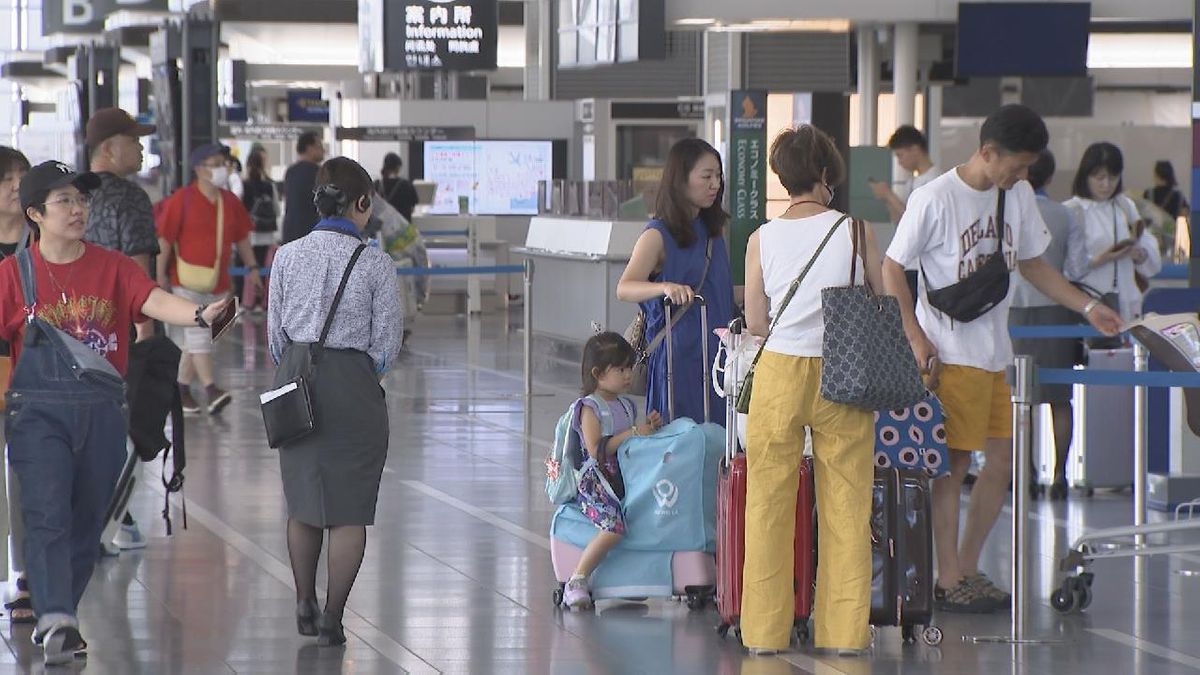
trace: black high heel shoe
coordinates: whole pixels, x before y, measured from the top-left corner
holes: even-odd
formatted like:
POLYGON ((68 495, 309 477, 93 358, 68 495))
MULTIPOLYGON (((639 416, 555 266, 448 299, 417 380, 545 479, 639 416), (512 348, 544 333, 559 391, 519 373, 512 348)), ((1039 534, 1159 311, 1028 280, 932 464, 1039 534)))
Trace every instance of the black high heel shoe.
POLYGON ((1056 480, 1051 486, 1049 492, 1049 498, 1053 501, 1063 501, 1067 499, 1069 495, 1069 491, 1068 486, 1065 480, 1056 480))
POLYGON ((318 646, 339 646, 346 644, 346 638, 340 617, 336 617, 328 612, 324 612, 320 616, 317 623, 318 633, 318 646))
POLYGON ((317 622, 320 615, 320 610, 316 599, 298 601, 296 615, 297 629, 299 634, 303 636, 316 636, 319 634, 317 622))

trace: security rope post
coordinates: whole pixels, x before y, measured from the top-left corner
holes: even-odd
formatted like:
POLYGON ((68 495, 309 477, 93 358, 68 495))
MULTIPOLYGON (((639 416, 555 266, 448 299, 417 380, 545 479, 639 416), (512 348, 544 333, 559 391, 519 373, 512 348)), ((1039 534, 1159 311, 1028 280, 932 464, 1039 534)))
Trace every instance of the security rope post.
POLYGON ((1029 457, 1032 444, 1032 409, 1035 396, 1037 371, 1034 357, 1027 355, 1017 355, 1009 375, 1013 408, 1013 457, 1012 462, 1013 508, 1011 528, 1011 563, 1012 597, 1010 613, 1010 634, 1006 636, 963 636, 963 642, 1022 645, 1055 643, 1059 641, 1028 636, 1028 603, 1030 595, 1030 581, 1027 540, 1027 526, 1029 506, 1028 482, 1031 466, 1029 457))
POLYGON ((531 401, 533 394, 532 356, 533 312, 533 300, 532 289, 534 269, 533 260, 526 258, 523 265, 524 269, 523 276, 523 316, 524 324, 523 328, 524 384, 524 393, 526 400, 526 406, 527 412, 531 407, 531 401))
MULTIPOLYGON (((1148 473, 1147 412, 1147 386, 1139 385, 1134 387, 1134 423, 1133 427, 1134 439, 1134 465, 1133 469, 1134 485, 1133 489, 1134 499, 1134 508, 1133 521, 1134 527, 1146 524, 1147 514, 1146 494, 1148 473)), ((1134 348, 1134 369, 1136 373, 1145 373, 1148 368, 1148 352, 1142 344, 1135 341, 1134 348)), ((1145 535, 1136 535, 1135 546, 1140 547, 1145 544, 1145 535)))

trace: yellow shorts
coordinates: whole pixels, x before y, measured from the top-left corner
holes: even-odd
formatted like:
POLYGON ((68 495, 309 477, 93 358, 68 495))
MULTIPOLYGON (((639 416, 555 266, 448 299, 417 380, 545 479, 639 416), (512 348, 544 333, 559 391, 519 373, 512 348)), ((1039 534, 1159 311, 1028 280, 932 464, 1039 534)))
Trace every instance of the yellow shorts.
POLYGON ((992 372, 972 367, 956 365, 945 365, 942 371, 936 393, 943 405, 948 446, 952 449, 966 451, 983 450, 987 438, 1012 438, 1012 414, 1011 391, 1004 372, 992 372))

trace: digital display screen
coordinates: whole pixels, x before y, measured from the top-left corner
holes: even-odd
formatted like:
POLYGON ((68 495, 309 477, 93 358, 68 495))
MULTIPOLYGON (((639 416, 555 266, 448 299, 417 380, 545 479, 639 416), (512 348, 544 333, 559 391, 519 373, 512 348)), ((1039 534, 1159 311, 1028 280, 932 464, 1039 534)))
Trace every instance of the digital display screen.
POLYGON ((1053 3, 1035 2, 959 3, 956 54, 956 74, 959 78, 1016 76, 1035 77, 1081 77, 1087 74, 1087 53, 1090 25, 1090 3, 1053 3))
POLYGON ((549 141, 519 141, 478 140, 474 141, 433 141, 424 143, 424 178, 437 184, 437 190, 429 214, 460 214, 460 198, 467 198, 468 213, 480 215, 536 215, 538 211, 538 183, 553 179, 553 143, 549 141))

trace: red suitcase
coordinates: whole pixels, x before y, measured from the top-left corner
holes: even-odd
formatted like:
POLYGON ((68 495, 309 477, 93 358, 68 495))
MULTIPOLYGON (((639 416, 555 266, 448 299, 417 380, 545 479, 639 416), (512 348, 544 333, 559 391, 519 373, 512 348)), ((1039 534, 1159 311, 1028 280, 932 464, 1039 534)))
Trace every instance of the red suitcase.
MULTIPOLYGON (((727 453, 718 474, 717 537, 717 606, 722 622, 717 631, 724 637, 732 627, 740 639, 739 623, 742 597, 742 575, 745 556, 745 523, 747 470, 746 455, 738 449, 737 416, 735 409, 737 373, 733 371, 736 364, 727 363, 725 377, 727 412, 727 453)), ((808 621, 813 603, 815 574, 814 509, 813 471, 811 458, 805 458, 801 465, 797 502, 794 563, 796 635, 801 644, 809 639, 808 621)), ((736 319, 729 326, 731 343, 735 348, 740 337, 741 321, 736 319)))

